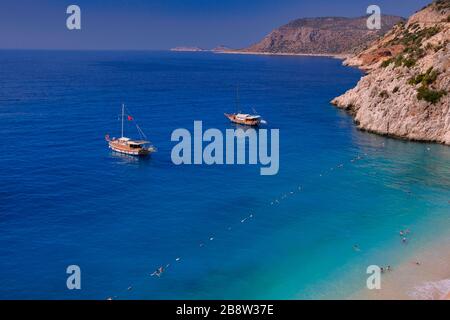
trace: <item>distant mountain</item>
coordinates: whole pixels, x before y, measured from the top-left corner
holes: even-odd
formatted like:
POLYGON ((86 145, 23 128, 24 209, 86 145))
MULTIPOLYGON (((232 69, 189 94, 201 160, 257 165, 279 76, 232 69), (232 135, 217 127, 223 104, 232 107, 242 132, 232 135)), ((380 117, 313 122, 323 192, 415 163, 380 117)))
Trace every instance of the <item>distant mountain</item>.
POLYGON ((180 47, 176 47, 169 50, 171 51, 188 52, 195 52, 208 51, 206 50, 198 47, 184 46, 178 46, 180 47))
POLYGON ((247 48, 235 51, 251 53, 267 53, 300 54, 348 54, 357 52, 362 50, 370 43, 391 29, 397 23, 405 19, 397 16, 382 15, 382 26, 381 30, 369 30, 366 25, 367 17, 350 18, 338 17, 308 18, 297 19, 289 23, 274 30, 259 42, 247 48))
POLYGON ((187 52, 215 52, 219 53, 224 52, 233 51, 235 50, 223 45, 220 45, 212 49, 204 49, 199 47, 187 46, 181 46, 170 49, 170 51, 187 52))
POLYGON ((213 52, 223 52, 232 51, 235 49, 232 49, 224 45, 220 45, 216 47, 211 50, 213 52))

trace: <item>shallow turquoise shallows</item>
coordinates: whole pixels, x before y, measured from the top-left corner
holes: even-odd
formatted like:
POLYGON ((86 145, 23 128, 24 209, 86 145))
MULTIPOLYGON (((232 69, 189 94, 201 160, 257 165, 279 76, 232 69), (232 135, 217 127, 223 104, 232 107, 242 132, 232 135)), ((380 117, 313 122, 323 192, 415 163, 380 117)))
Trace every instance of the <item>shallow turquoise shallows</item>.
MULTIPOLYGON (((232 55, 201 53, 130 52, 0 51, 0 136, 2 140, 0 158, 0 298, 86 299, 176 299, 242 299, 344 298, 365 286, 367 265, 394 265, 437 238, 449 235, 450 150, 447 146, 400 141, 358 131, 348 115, 330 105, 330 100, 354 86, 362 75, 359 70, 342 66, 341 61, 329 58, 232 55), (194 120, 203 120, 203 128, 235 128, 222 114, 235 111, 236 85, 240 87, 241 111, 257 110, 268 123, 264 128, 280 130, 280 170, 276 176, 260 176, 258 165, 173 165, 169 154, 175 143, 169 140, 175 128, 193 129, 194 120), (158 150, 150 159, 136 159, 112 153, 103 138, 106 133, 117 137, 120 133, 120 103, 124 103, 158 150), (66 269, 70 264, 81 267, 81 290, 68 290, 66 269), (412 231, 408 243, 402 244, 398 231, 408 228, 412 231), (150 275, 157 267, 169 265, 159 278, 150 275)), ((127 120, 125 130, 133 138, 137 133, 127 120)))

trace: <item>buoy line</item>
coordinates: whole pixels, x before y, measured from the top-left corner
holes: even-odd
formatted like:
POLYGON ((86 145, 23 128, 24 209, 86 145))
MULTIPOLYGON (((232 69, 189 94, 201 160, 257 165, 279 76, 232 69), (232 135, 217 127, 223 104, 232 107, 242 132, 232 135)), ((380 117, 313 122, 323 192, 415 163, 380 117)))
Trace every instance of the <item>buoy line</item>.
MULTIPOLYGON (((285 200, 295 195, 300 193, 304 190, 304 186, 301 183, 283 194, 279 195, 268 202, 261 207, 267 207, 276 206, 280 204, 285 200)), ((146 274, 153 278, 160 279, 161 277, 167 270, 171 265, 169 261, 168 263, 162 264, 152 273, 146 274)), ((325 170, 318 174, 318 177, 323 177, 326 173, 330 173, 336 170, 345 168, 344 162, 339 164, 326 170, 325 170)), ((246 223, 246 222, 255 218, 254 210, 249 212, 247 216, 242 217, 235 225, 240 225, 246 223)), ((198 247, 202 248, 206 247, 206 243, 214 241, 216 232, 214 233, 209 233, 209 235, 205 241, 199 242, 198 247)), ((349 160, 349 163, 353 164, 357 162, 368 158, 368 154, 364 153, 363 155, 359 155, 349 160)), ((183 262, 183 256, 182 255, 175 257, 173 261, 177 264, 183 262)), ((119 297, 117 295, 106 298, 109 300, 117 299, 119 297)), ((129 285, 125 291, 126 292, 132 291, 133 286, 129 285)), ((226 228, 226 231, 231 231, 234 229, 229 224, 226 228)))

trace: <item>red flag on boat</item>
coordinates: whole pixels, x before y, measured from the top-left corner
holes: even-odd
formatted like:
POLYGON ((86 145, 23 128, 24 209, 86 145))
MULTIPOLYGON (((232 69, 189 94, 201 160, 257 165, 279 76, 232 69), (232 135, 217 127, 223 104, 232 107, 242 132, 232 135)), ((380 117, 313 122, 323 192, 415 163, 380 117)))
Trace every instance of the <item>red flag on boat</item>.
POLYGON ((129 115, 127 117, 128 121, 133 121, 133 117, 129 115))

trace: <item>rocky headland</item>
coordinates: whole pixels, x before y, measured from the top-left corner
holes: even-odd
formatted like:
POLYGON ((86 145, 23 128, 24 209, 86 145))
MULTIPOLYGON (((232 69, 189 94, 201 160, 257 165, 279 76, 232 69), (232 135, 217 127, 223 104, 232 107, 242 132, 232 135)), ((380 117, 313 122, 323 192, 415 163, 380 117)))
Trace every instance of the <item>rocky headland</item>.
POLYGON ((351 89, 344 94, 332 100, 333 104, 351 113, 360 129, 376 133, 410 140, 429 141, 450 145, 450 97, 449 93, 450 83, 450 0, 439 0, 432 3, 409 18, 406 23, 399 23, 383 37, 377 40, 368 48, 345 60, 344 64, 361 68, 367 71, 366 75, 360 80, 355 88, 351 89))

